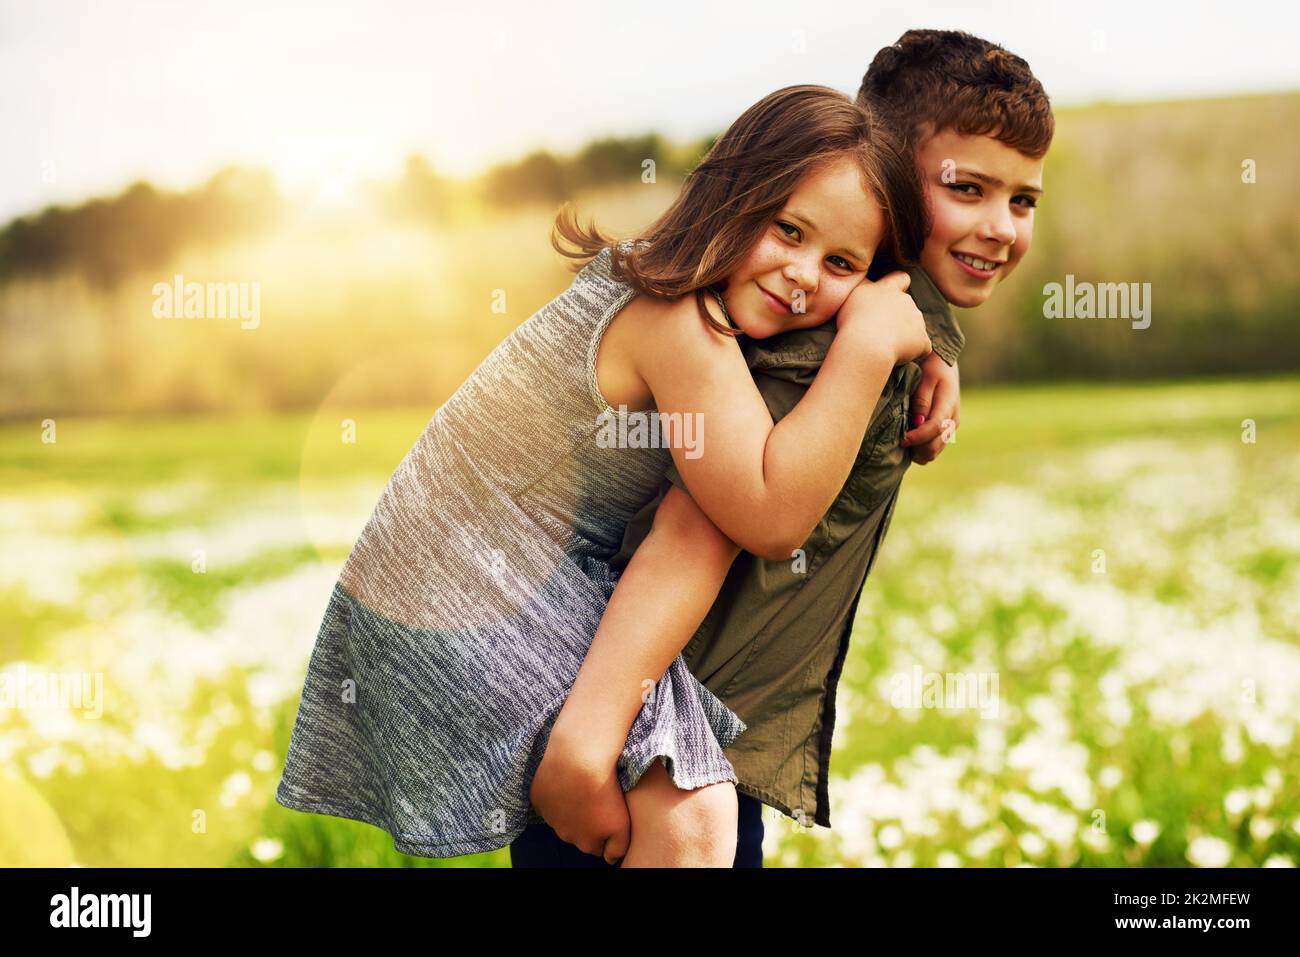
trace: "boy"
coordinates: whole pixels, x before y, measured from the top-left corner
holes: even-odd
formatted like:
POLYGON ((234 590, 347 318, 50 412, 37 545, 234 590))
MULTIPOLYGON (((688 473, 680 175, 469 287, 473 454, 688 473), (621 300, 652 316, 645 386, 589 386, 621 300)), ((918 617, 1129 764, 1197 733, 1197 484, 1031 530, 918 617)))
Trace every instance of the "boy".
MULTIPOLYGON (((927 462, 943 448, 956 424, 956 358, 963 342, 948 305, 974 308, 984 303, 1028 251, 1045 156, 1055 128, 1048 98, 1026 63, 997 45, 957 31, 913 30, 876 54, 857 96, 903 132, 918 165, 933 223, 909 290, 925 318, 934 349, 926 374, 913 362, 895 368, 882 394, 850 478, 824 519, 790 561, 770 561, 739 551, 696 506, 673 468, 660 495, 629 525, 617 566, 627 564, 568 700, 557 719, 539 774, 562 776, 570 824, 588 802, 609 801, 624 737, 641 706, 642 682, 658 680, 679 650, 694 676, 749 726, 726 752, 738 776, 739 822, 737 865, 761 866, 761 801, 798 820, 830 827, 828 777, 836 692, 859 596, 888 526, 908 462, 927 462), (686 593, 718 595, 702 622, 690 601, 666 602, 666 596, 686 593), (625 663, 655 661, 652 677, 625 663)), ((788 414, 810 384, 834 334, 833 323, 741 345, 774 420, 788 414)), ((539 815, 511 849, 514 864, 580 863, 604 867, 627 852, 627 827, 611 834, 580 828, 583 846, 604 847, 603 859, 561 841, 539 815)), ((656 764, 650 786, 663 787, 667 772, 656 764)), ((665 841, 690 842, 690 833, 671 833, 665 841)))

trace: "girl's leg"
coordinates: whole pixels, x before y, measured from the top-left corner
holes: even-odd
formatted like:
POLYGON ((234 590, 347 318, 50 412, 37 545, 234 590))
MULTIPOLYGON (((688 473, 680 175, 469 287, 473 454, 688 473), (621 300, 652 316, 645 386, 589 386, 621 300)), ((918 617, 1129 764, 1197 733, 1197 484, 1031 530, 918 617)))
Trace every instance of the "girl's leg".
POLYGON ((738 831, 738 801, 734 783, 724 781, 691 790, 679 789, 672 781, 663 762, 657 759, 626 796, 631 824, 630 844, 621 867, 732 867, 736 858, 738 831))

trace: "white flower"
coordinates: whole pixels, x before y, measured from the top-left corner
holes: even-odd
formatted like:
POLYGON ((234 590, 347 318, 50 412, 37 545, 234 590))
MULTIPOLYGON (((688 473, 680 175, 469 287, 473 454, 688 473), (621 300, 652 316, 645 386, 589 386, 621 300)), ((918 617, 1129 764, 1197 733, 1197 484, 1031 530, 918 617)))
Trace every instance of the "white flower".
POLYGON ((220 801, 223 807, 232 807, 236 805, 239 799, 249 794, 252 788, 252 782, 250 776, 245 771, 237 771, 228 776, 222 783, 220 801))
POLYGON ((1111 840, 1107 833, 1091 827, 1081 828, 1080 835, 1081 842, 1091 849, 1098 852, 1105 852, 1111 848, 1111 840))
POLYGON ((1201 836, 1193 840, 1188 847, 1186 854, 1187 859, 1196 866, 1203 867, 1226 867, 1232 857, 1232 847, 1224 840, 1210 836, 1201 836))
POLYGON ((1034 856, 1042 855, 1046 848, 1046 843, 1040 834, 1033 832, 1026 832, 1019 837, 1019 844, 1021 848, 1027 855, 1034 856))
POLYGON ((1239 788, 1228 792, 1224 799, 1224 808, 1231 817, 1237 817, 1251 806, 1251 792, 1247 789, 1239 788))
POLYGON ((1263 864, 1264 867, 1280 867, 1284 868, 1288 867, 1293 868, 1296 866, 1295 862, 1286 856, 1281 854, 1276 854, 1269 857, 1263 864))
POLYGON ((1271 818, 1260 816, 1256 816, 1251 819, 1249 828, 1252 837, 1259 841, 1267 840, 1277 829, 1277 823, 1271 818))
POLYGON ((251 855, 258 861, 267 862, 278 859, 283 853, 283 843, 277 839, 264 837, 254 841, 250 848, 251 855))
POLYGON ((1224 729, 1222 736, 1221 751, 1222 758, 1226 763, 1233 764, 1240 763, 1244 756, 1244 750, 1239 725, 1233 725, 1224 729))
POLYGON ((965 849, 967 857, 977 861, 982 861, 998 846, 1002 843, 1003 835, 999 831, 991 830, 977 835, 968 842, 965 849))
POLYGON ((1134 823, 1130 829, 1130 833, 1136 843, 1144 847, 1152 843, 1160 833, 1161 828, 1157 821, 1149 819, 1143 819, 1134 823))
POLYGON ((903 843, 903 834, 901 829, 897 825, 891 824, 880 829, 877 837, 877 841, 881 847, 890 850, 897 848, 903 843))

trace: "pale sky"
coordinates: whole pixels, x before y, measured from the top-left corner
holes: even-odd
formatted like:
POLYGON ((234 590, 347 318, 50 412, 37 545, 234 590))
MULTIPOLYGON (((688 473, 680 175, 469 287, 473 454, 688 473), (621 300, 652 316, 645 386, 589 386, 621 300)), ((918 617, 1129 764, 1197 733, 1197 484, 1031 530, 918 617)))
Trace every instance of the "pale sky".
POLYGON ((389 0, 96 2, 92 0, 0 0, 0 222, 47 204, 116 192, 138 177, 175 189, 197 185, 225 162, 268 165, 286 192, 398 173, 408 152, 421 152, 440 170, 459 176, 538 147, 569 151, 593 137, 658 131, 677 139, 717 132, 764 94, 794 83, 821 83, 853 93, 876 50, 910 27, 959 28, 1000 43, 1028 60, 1056 105, 1300 89, 1300 5, 1278 3, 1139 2, 864 2, 860 0, 685 0, 561 0, 481 4, 389 0))

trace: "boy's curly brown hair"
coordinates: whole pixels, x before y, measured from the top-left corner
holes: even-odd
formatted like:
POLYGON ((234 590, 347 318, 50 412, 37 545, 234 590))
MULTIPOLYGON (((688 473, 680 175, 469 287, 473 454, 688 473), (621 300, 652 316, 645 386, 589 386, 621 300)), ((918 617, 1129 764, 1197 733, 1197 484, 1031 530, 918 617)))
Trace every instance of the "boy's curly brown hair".
POLYGON ((947 129, 970 135, 989 135, 1028 156, 1039 159, 1048 152, 1054 132, 1054 119, 1047 94, 1024 60, 996 44, 961 31, 933 30, 908 30, 897 42, 878 51, 864 76, 856 100, 877 110, 906 137, 909 148, 914 149, 922 132, 932 135, 947 129))

